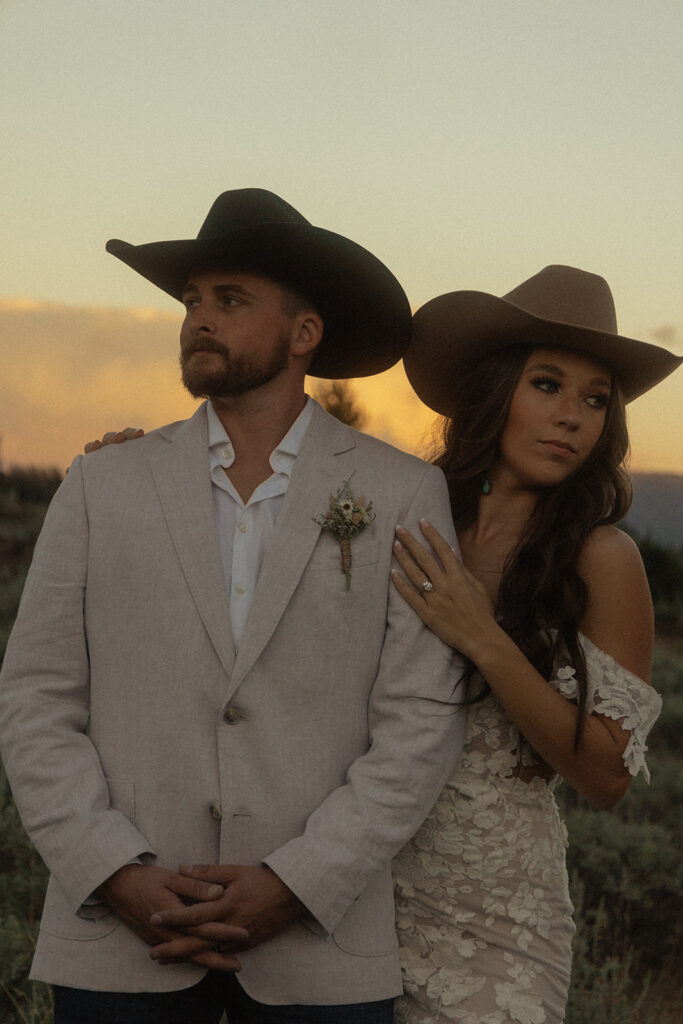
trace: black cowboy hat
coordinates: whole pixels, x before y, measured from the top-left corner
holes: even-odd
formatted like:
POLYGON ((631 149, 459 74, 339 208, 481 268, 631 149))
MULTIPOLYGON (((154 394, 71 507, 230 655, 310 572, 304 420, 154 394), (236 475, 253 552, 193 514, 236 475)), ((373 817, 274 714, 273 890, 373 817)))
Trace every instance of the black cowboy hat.
POLYGON ((299 291, 313 303, 324 321, 324 335, 308 372, 328 379, 376 374, 394 365, 404 353, 409 342, 411 326, 410 306, 402 287, 389 269, 363 247, 336 233, 311 225, 298 211, 276 195, 262 189, 250 188, 226 191, 215 200, 196 239, 165 241, 136 245, 115 239, 108 241, 105 249, 179 301, 192 269, 215 266, 256 271, 299 291))
POLYGON ((607 282, 597 275, 567 266, 553 265, 545 268, 501 298, 479 291, 457 291, 436 297, 420 308, 413 317, 413 339, 403 361, 406 373, 414 390, 423 402, 438 413, 448 416, 454 413, 455 384, 464 372, 494 352, 508 347, 525 345, 571 349, 595 359, 612 372, 622 388, 626 401, 630 401, 647 391, 672 372, 683 359, 661 347, 619 335, 613 298, 607 282))

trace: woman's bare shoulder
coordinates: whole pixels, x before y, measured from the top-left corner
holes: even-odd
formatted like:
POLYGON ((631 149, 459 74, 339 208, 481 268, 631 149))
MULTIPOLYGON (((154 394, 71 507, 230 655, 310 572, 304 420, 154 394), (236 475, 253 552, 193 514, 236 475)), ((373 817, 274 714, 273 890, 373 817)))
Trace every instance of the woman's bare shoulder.
POLYGON ((645 680, 649 680, 653 638, 653 609, 646 574, 637 545, 629 535, 613 526, 602 526, 592 531, 584 545, 578 563, 578 569, 588 588, 588 603, 581 629, 592 641, 627 669, 645 680))
POLYGON ((624 531, 614 526, 598 526, 590 533, 582 549, 579 560, 579 571, 603 568, 608 564, 613 563, 617 566, 623 564, 628 568, 634 569, 638 567, 644 571, 641 556, 635 541, 624 531))

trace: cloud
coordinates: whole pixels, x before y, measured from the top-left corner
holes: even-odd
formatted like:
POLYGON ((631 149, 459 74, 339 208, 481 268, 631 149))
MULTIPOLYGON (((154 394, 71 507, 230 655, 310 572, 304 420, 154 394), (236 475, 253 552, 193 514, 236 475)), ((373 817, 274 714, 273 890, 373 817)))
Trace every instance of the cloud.
POLYGON ((109 429, 132 424, 150 428, 173 419, 185 418, 197 404, 181 387, 177 362, 179 317, 157 311, 73 306, 22 299, 0 299, 0 347, 3 370, 0 385, 0 429, 3 461, 7 464, 57 465, 64 469, 87 441, 109 429))
MULTIPOLYGON (((26 299, 0 299, 0 422, 1 454, 4 464, 67 467, 86 442, 108 430, 137 425, 146 430, 191 415, 197 404, 182 388, 177 359, 180 316, 151 308, 129 309, 70 305, 26 299)), ((408 451, 425 456, 433 447, 435 415, 417 400, 399 364, 382 375, 352 381, 353 390, 367 417, 364 429, 408 451)), ((634 468, 683 472, 680 420, 683 374, 681 370, 629 407, 634 468)), ((676 349, 682 333, 674 326, 664 325, 649 332, 660 343, 676 349)), ((315 380, 309 380, 309 391, 315 388, 315 380)))

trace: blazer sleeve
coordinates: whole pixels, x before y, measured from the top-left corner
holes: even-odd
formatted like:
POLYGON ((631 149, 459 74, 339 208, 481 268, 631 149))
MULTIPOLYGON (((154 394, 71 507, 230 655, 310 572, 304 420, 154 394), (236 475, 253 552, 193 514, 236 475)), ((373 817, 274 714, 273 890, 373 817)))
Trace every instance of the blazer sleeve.
MULTIPOLYGON (((264 861, 288 885, 327 932, 332 933, 351 904, 421 825, 455 766, 462 750, 464 725, 461 658, 427 629, 389 580, 387 625, 380 664, 369 702, 370 749, 350 765, 344 785, 332 792, 308 819, 304 832, 267 856, 264 861)), ((419 537, 419 520, 426 517, 455 546, 447 487, 441 470, 428 466, 403 518, 403 524, 419 537)))
POLYGON ((24 827, 76 912, 85 899, 117 869, 143 853, 153 853, 147 840, 122 813, 110 807, 109 791, 97 752, 88 735, 89 707, 89 668, 84 613, 88 550, 88 525, 80 455, 72 466, 50 506, 36 548, 0 676, 0 743, 6 771, 24 827))

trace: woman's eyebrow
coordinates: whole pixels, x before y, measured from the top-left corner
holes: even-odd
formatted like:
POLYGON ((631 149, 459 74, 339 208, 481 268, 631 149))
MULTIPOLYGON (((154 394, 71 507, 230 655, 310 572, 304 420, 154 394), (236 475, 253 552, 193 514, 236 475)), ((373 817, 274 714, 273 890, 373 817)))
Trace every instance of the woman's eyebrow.
POLYGON ((527 368, 527 372, 534 372, 541 371, 554 373, 560 376, 564 377, 565 375, 564 371, 559 367, 553 364, 545 363, 538 363, 527 368))
MULTIPOLYGON (((547 363, 539 363, 527 368, 527 372, 536 372, 540 371, 553 373, 561 377, 565 376, 564 371, 559 367, 553 364, 547 363)), ((604 376, 593 377, 590 382, 591 386, 603 386, 609 388, 611 384, 611 378, 604 376)))

